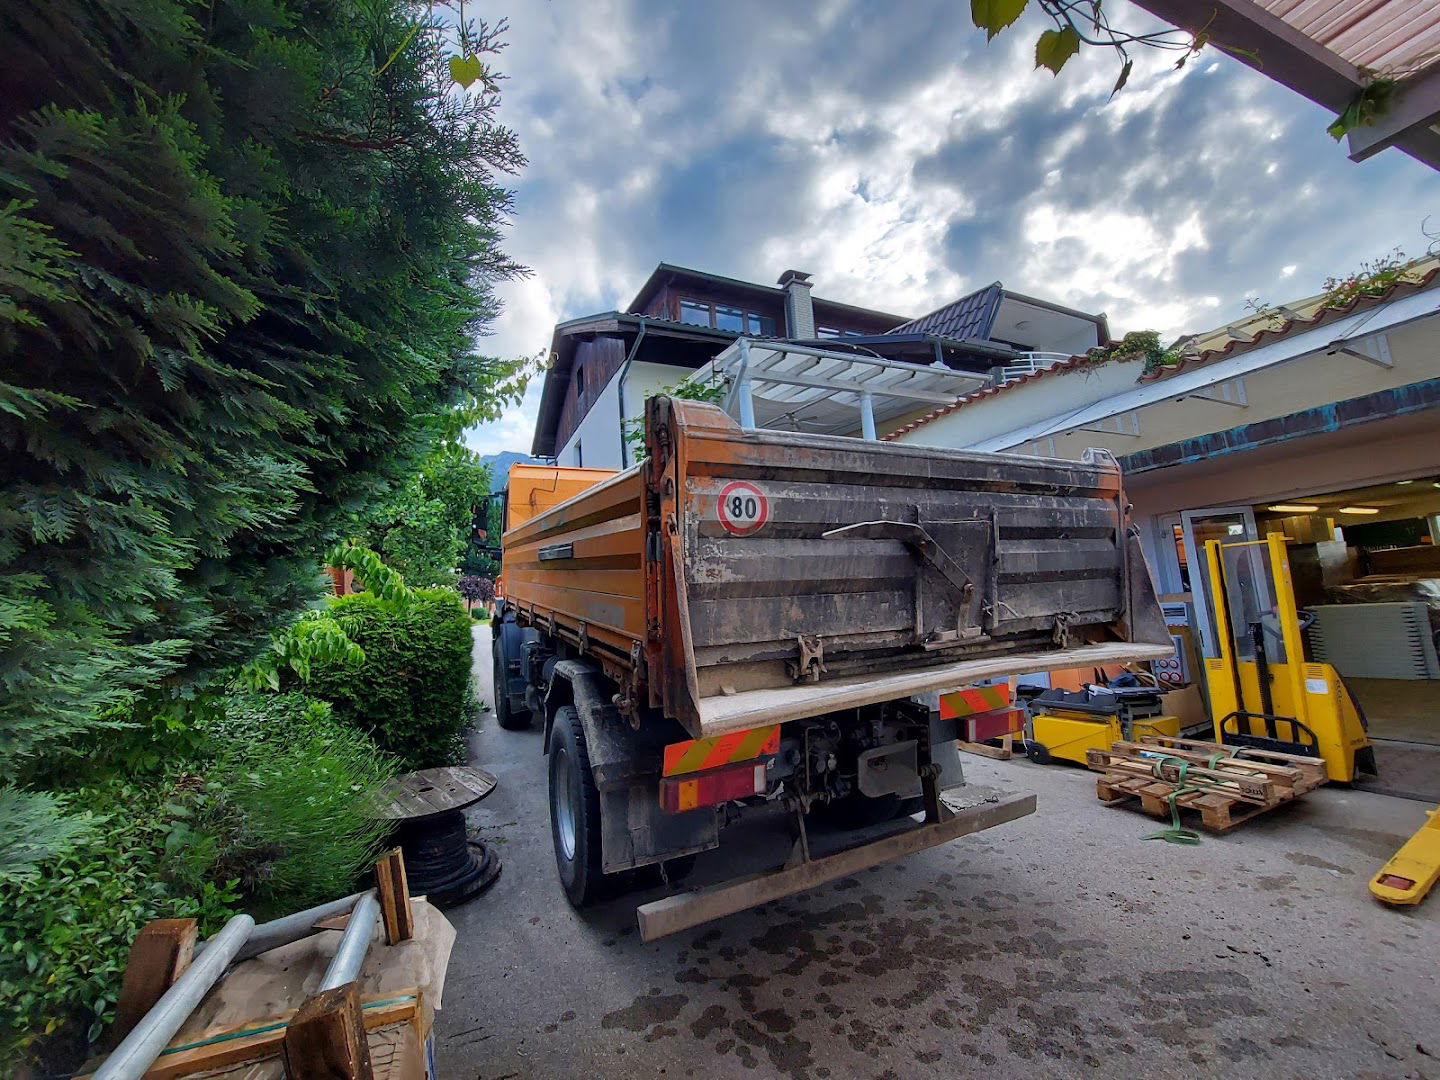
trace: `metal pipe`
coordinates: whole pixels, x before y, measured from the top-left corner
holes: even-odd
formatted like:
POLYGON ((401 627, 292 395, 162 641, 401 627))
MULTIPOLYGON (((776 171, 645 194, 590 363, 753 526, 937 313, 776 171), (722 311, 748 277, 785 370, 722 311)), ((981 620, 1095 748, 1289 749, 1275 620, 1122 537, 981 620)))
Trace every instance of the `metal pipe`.
POLYGON ((249 915, 237 915, 230 919, 218 934, 211 939, 203 955, 193 962, 94 1073, 94 1080, 139 1080, 171 1041, 205 995, 225 971, 254 928, 255 922, 249 915))
MULTIPOLYGON (((322 920, 350 912, 363 893, 356 893, 349 896, 291 914, 256 926, 232 960, 237 963, 316 933, 314 924, 322 920)), ((197 944, 194 955, 199 956, 210 944, 209 940, 197 944)))
MULTIPOLYGON (((638 334, 623 362, 617 377, 617 394, 620 425, 620 452, 622 469, 630 466, 629 453, 625 435, 625 426, 628 421, 625 405, 625 381, 633 361, 646 335, 648 325, 645 316, 640 316, 638 334)), ((641 418, 643 424, 643 414, 641 418)))
POLYGON ((369 950, 380 908, 375 892, 371 890, 361 896, 355 905, 339 945, 322 979, 319 990, 333 989, 355 979, 369 950))
POLYGON ((873 397, 870 391, 866 390, 860 394, 860 405, 862 436, 865 440, 876 441, 877 437, 873 407, 873 397))
POLYGON ((749 367, 750 341, 745 338, 739 338, 738 343, 741 363, 737 382, 739 421, 741 427, 747 429, 755 428, 755 423, 749 367))

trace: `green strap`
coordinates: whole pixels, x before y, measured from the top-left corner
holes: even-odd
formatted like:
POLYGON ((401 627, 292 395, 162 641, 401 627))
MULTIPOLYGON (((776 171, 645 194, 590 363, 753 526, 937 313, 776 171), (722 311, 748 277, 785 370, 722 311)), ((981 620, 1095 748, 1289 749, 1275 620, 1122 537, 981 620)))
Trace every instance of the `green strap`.
POLYGON ((1197 845, 1202 841, 1198 832, 1183 828, 1180 823, 1178 808, 1176 800, 1180 795, 1201 789, 1202 784, 1188 782, 1187 775, 1191 763, 1183 759, 1170 756, 1164 756, 1152 764, 1152 774, 1158 779, 1164 779, 1161 768, 1167 764, 1176 764, 1178 769, 1177 785, 1168 796, 1167 800, 1171 814, 1171 826, 1142 837, 1142 840, 1160 839, 1166 842, 1185 845, 1197 845))

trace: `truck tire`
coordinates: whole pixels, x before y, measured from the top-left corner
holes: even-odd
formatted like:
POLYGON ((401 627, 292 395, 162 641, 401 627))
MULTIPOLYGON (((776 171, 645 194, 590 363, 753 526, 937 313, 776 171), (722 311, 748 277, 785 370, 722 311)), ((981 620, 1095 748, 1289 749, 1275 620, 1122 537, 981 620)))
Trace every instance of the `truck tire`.
POLYGON ((567 705, 558 710, 549 736, 548 755, 549 799, 553 841, 558 875, 570 903, 577 908, 583 908, 599 899, 607 882, 602 868, 599 794, 591 770, 583 728, 576 709, 567 705))
POLYGON ((493 665, 494 712, 498 725, 505 730, 523 730, 529 727, 531 718, 529 710, 520 710, 512 708, 507 688, 508 682, 508 666, 502 645, 501 629, 496 626, 496 638, 492 646, 493 665))

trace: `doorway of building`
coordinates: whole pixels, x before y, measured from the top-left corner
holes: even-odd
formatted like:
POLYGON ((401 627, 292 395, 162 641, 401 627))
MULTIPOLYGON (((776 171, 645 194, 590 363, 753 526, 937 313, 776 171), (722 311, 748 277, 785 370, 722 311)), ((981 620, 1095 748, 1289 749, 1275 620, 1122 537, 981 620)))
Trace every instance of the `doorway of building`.
POLYGON ((1253 508, 1247 504, 1186 511, 1181 514, 1182 567, 1186 569, 1195 608, 1203 655, 1214 658, 1218 653, 1211 617, 1213 603, 1210 595, 1209 576, 1205 568, 1205 543, 1210 540, 1229 542, 1259 539, 1253 508))

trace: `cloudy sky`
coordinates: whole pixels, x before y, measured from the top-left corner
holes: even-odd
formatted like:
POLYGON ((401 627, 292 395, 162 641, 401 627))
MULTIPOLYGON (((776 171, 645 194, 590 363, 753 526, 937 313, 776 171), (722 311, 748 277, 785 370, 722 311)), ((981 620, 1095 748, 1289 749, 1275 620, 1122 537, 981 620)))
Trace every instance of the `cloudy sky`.
MULTIPOLYGON (((1318 292, 1322 280, 1396 247, 1423 254, 1422 218, 1440 222, 1440 175, 1392 149, 1356 166, 1325 132, 1326 112, 1211 48, 1176 73, 1173 54, 1139 49, 1129 86, 1107 103, 1119 63, 1102 50, 1084 50, 1057 78, 1033 68, 1033 40, 1048 23, 1029 15, 990 44, 972 27, 964 0, 723 0, 513 0, 483 13, 510 19, 501 118, 517 131, 530 164, 515 182, 517 213, 506 246, 533 275, 502 287, 505 309, 484 349, 511 357, 545 347, 557 320, 626 306, 659 260, 768 284, 790 266, 813 273, 818 296, 917 316, 988 282, 1109 315, 1113 333, 1154 327, 1169 336, 1219 325, 1243 314, 1247 295, 1277 303, 1318 292)), ((470 443, 482 453, 530 449, 539 386, 501 420, 471 432, 470 443)), ((1114 0, 1115 16, 1140 27, 1148 18, 1114 0)))

